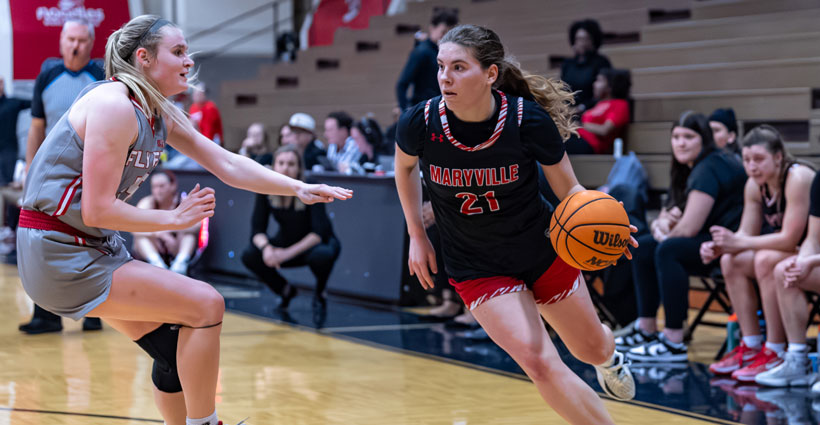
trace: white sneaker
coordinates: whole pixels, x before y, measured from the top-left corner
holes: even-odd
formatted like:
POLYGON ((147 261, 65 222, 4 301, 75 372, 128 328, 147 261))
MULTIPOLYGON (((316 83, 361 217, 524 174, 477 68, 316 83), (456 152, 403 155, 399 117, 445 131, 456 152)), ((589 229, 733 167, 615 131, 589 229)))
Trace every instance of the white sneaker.
POLYGON ((188 265, 188 261, 186 260, 175 260, 172 264, 170 268, 171 271, 179 274, 186 275, 187 273, 188 265))
POLYGON ((634 362, 658 362, 662 363, 675 362, 684 362, 688 361, 688 347, 683 343, 674 343, 668 340, 663 333, 659 333, 657 339, 635 347, 631 348, 627 353, 628 358, 634 362))
POLYGON ((815 395, 820 395, 820 377, 816 376, 815 377, 815 381, 811 386, 811 392, 815 395))
POLYGON ((787 351, 784 358, 784 362, 768 371, 762 372, 755 376, 755 382, 761 385, 776 387, 803 386, 808 386, 815 380, 811 370, 811 364, 805 354, 801 355, 797 353, 787 351))
POLYGON ((620 400, 629 400, 633 399, 636 393, 636 386, 631 372, 623 354, 615 350, 616 362, 609 367, 595 366, 598 381, 601 387, 607 395, 620 400))

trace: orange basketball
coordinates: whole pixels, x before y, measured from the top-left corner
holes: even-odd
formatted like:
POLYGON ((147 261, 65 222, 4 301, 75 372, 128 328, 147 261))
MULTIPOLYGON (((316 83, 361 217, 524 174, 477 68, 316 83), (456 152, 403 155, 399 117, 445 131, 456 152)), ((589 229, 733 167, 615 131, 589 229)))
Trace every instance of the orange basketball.
POLYGON ((579 269, 589 271, 599 270, 616 263, 623 253, 630 239, 629 221, 626 212, 620 203, 608 194, 593 190, 587 190, 569 195, 558 206, 553 214, 550 225, 550 240, 557 254, 568 264, 579 269))

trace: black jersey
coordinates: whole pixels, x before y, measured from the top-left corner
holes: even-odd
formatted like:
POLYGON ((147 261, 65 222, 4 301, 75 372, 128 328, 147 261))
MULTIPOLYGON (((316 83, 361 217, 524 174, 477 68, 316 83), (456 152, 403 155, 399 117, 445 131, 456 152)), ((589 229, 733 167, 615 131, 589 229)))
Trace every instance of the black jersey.
POLYGON ((440 96, 419 104, 402 114, 397 131, 397 144, 407 154, 420 157, 420 165, 443 241, 445 267, 450 277, 458 281, 500 275, 516 276, 537 267, 550 265, 556 256, 548 240, 549 209, 538 191, 538 162, 549 166, 559 162, 564 156, 563 141, 557 128, 547 112, 536 103, 494 92, 496 111, 488 121, 474 123, 460 121, 445 106, 440 96))
POLYGON ((786 183, 791 172, 798 164, 793 164, 786 174, 777 193, 773 197, 767 185, 760 186, 760 191, 762 204, 763 226, 760 234, 776 233, 782 230, 784 216, 786 208, 786 198, 785 194, 786 183))
POLYGON ((820 172, 816 173, 811 186, 810 193, 810 215, 816 217, 820 218, 820 172))

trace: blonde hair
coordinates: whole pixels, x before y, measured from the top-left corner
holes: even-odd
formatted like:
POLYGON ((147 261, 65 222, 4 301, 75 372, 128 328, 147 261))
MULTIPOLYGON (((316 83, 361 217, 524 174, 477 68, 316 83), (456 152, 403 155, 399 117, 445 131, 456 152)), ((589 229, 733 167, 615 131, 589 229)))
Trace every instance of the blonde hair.
POLYGON ((573 94, 567 84, 563 81, 529 73, 520 69, 518 62, 511 57, 505 55, 504 48, 498 35, 490 29, 475 25, 458 25, 450 31, 441 39, 440 44, 451 42, 471 50, 474 56, 485 70, 494 64, 498 67, 499 75, 493 86, 506 93, 536 102, 547 111, 555 123, 563 139, 567 140, 571 135, 577 135, 578 125, 573 116, 572 109, 574 102, 573 94))
POLYGON ((166 26, 176 27, 173 23, 153 15, 141 15, 133 19, 111 34, 107 41, 105 51, 105 70, 107 78, 114 78, 127 86, 131 94, 146 114, 159 115, 169 117, 179 125, 185 125, 187 120, 183 112, 179 109, 155 87, 137 67, 135 53, 138 48, 142 47, 146 49, 150 55, 156 56, 158 45, 162 38, 160 29, 166 26))

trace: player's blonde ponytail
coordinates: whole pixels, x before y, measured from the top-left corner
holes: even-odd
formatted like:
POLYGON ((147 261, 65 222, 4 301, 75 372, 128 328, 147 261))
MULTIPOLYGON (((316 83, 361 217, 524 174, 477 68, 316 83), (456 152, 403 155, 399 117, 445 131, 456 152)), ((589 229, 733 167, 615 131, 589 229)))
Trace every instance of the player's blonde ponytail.
POLYGON ((157 89, 136 66, 135 52, 139 47, 143 47, 152 55, 156 55, 158 46, 162 36, 159 30, 166 25, 175 26, 170 22, 153 15, 143 15, 135 18, 110 35, 106 43, 105 62, 106 78, 114 78, 126 85, 134 98, 146 113, 153 114, 160 114, 171 119, 181 125, 187 121, 184 113, 180 110, 157 89))

